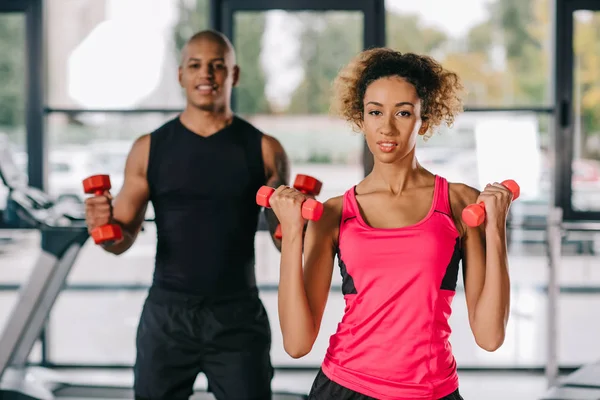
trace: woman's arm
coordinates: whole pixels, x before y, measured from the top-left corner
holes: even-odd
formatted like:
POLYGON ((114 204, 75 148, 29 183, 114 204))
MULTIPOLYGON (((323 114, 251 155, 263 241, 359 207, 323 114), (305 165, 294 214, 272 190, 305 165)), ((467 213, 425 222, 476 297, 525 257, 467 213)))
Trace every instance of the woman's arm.
POLYGON ((280 279, 278 293, 278 303, 279 317, 285 351, 293 358, 303 357, 310 352, 318 335, 326 303, 330 289, 341 210, 341 198, 334 198, 324 203, 324 211, 319 221, 309 221, 303 244, 303 233, 304 223, 299 215, 303 198, 301 193, 289 188, 283 189, 279 188, 273 196, 271 202, 273 210, 281 222, 283 236, 281 248, 280 279), (305 261, 303 266, 303 248, 305 261))
POLYGON ((510 284, 506 240, 506 220, 512 196, 508 190, 499 184, 488 185, 482 193, 465 185, 452 185, 451 193, 453 213, 463 232, 463 273, 470 326, 477 344, 482 348, 491 352, 496 350, 503 344, 510 310, 510 284), (487 219, 478 227, 470 228, 461 219, 462 211, 467 205, 484 201, 487 219))

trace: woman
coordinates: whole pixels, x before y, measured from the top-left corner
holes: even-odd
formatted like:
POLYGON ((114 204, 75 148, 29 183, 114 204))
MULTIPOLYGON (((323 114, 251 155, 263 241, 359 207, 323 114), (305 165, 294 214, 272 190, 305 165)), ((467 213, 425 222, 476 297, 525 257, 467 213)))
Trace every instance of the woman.
POLYGON ((283 233, 278 307, 285 349, 294 359, 309 354, 318 334, 331 283, 334 258, 338 257, 346 308, 311 390, 309 399, 460 399, 455 360, 448 340, 451 332, 448 322, 457 281, 459 261, 462 260, 470 328, 479 347, 493 352, 503 344, 509 312, 510 291, 506 244, 506 220, 512 196, 508 189, 497 183, 489 185, 481 192, 460 183, 451 183, 423 168, 414 154, 418 136, 429 137, 435 128, 443 123, 450 125, 462 108, 459 94, 461 87, 458 77, 428 57, 382 49, 372 49, 362 53, 341 72, 334 85, 334 109, 362 133, 374 158, 374 168, 367 177, 343 195, 327 200, 321 220, 310 221, 304 239, 301 206, 306 196, 292 188, 280 186, 271 197, 270 204, 281 223, 283 233), (462 209, 475 202, 485 203, 486 221, 477 228, 470 228, 461 219, 462 209))

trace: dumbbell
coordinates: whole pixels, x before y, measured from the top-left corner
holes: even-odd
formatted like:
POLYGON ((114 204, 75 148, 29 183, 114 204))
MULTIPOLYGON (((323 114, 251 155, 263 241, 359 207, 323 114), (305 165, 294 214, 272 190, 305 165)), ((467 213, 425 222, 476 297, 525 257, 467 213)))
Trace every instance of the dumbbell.
MULTIPOLYGON (((318 195, 321 189, 322 183, 314 178, 304 175, 298 175, 294 184, 294 188, 306 194, 311 194, 318 195)), ((323 204, 313 199, 307 199, 302 206, 302 218, 309 220, 318 220, 321 218, 323 211, 323 204)), ((262 186, 258 191, 256 197, 257 204, 263 207, 270 208, 269 201, 271 196, 275 190, 274 188, 267 186, 262 186)), ((276 238, 281 239, 282 235, 280 226, 278 226, 275 234, 276 238)))
MULTIPOLYGON (((312 196, 319 196, 322 186, 322 182, 311 176, 299 174, 296 177, 293 187, 298 190, 304 194, 312 196)), ((279 224, 275 231, 275 238, 282 239, 282 234, 281 225, 279 224)))
MULTIPOLYGON (((476 227, 482 224, 485 220, 485 204, 482 202, 476 204, 472 204, 466 207, 465 208, 462 213, 462 218, 465 223, 470 227, 476 227)), ((512 201, 516 200, 520 195, 520 188, 518 184, 513 180, 506 180, 500 183, 510 191, 511 191, 513 196, 512 201)))
MULTIPOLYGON (((102 244, 120 240, 123 236, 121 227, 117 224, 108 224, 92 229, 91 236, 96 244, 102 244)), ((109 175, 95 175, 83 180, 83 186, 85 194, 93 194, 97 196, 103 195, 104 191, 112 189, 109 175)))

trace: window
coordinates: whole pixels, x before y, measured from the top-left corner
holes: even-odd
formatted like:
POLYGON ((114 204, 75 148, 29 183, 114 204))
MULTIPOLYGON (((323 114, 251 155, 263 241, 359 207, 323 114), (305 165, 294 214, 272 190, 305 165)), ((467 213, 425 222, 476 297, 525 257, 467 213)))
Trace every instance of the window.
POLYGON ((387 18, 387 45, 400 51, 424 53, 432 56, 447 68, 459 74, 468 92, 467 105, 471 107, 495 107, 538 106, 550 104, 550 71, 552 2, 548 0, 465 0, 458 8, 455 3, 436 0, 426 0, 415 2, 400 0, 386 0, 387 18))
POLYGON ((172 112, 158 113, 141 113, 55 112, 48 116, 48 133, 51 140, 48 157, 50 164, 50 170, 48 176, 48 192, 57 199, 68 198, 82 202, 87 196, 83 191, 82 180, 93 174, 110 174, 112 187, 111 191, 115 196, 123 184, 125 161, 135 138, 154 130, 176 115, 172 112))
POLYGON ((573 89, 573 147, 572 180, 571 184, 573 209, 580 211, 600 211, 600 75, 598 71, 600 59, 600 11, 578 10, 573 13, 573 89))
POLYGON ((117 193, 122 185, 125 160, 134 139, 157 128, 175 115, 174 110, 184 109, 185 101, 177 77, 180 50, 192 34, 208 27, 208 14, 209 0, 131 0, 126 2, 114 0, 83 0, 79 1, 58 0, 45 3, 48 53, 48 104, 50 111, 48 116, 49 158, 67 160, 70 171, 51 169, 48 175, 48 191, 57 198, 66 197, 82 201, 84 197, 81 181, 89 175, 100 173, 110 173, 113 193, 117 193), (128 112, 101 112, 107 110, 127 110, 128 112), (146 112, 142 109, 155 109, 162 112, 146 112))
POLYGON ((179 51, 189 36, 208 26, 208 0, 131 0, 127 1, 109 0, 84 0, 78 1, 56 0, 51 2, 45 2, 48 51, 48 98, 50 108, 84 109, 123 108, 176 108, 184 106, 184 100, 177 81, 177 72, 179 51))
MULTIPOLYGON (((0 50, 3 55, 0 59, 0 154, 5 151, 11 154, 26 152, 25 108, 26 104, 25 48, 25 15, 20 13, 0 13, 0 50)), ((8 192, 7 188, 0 181, 0 211, 5 209, 8 192)), ((9 179, 14 179, 14 171, 12 171, 9 179)), ((9 170, 4 172, 8 174, 9 170)))
POLYGON ((363 16, 361 12, 343 11, 319 12, 298 12, 269 11, 265 12, 236 12, 234 19, 234 41, 241 67, 241 81, 235 93, 235 109, 257 127, 280 140, 291 160, 292 166, 292 182, 297 173, 308 174, 324 182, 320 197, 321 201, 341 194, 362 178, 362 136, 353 132, 345 122, 329 115, 331 84, 341 66, 346 63, 363 48, 363 16))

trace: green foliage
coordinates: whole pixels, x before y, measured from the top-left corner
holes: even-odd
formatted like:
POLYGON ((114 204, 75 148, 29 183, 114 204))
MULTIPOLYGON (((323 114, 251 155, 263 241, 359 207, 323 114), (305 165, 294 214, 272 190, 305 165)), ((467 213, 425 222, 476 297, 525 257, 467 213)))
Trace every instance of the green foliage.
POLYGON ((239 83, 234 92, 235 100, 235 111, 241 114, 255 114, 268 113, 270 109, 265 93, 266 78, 261 65, 260 60, 262 36, 265 29, 265 17, 263 13, 242 13, 235 16, 235 23, 234 40, 236 49, 237 59, 241 71, 239 83))
POLYGON ((303 14, 298 17, 302 27, 302 32, 300 36, 301 47, 299 60, 304 71, 304 79, 294 93, 288 111, 292 114, 324 114, 328 112, 331 94, 331 85, 340 68, 362 49, 362 18, 358 14, 340 13, 319 15, 312 14, 303 14))
POLYGON ((0 14, 0 54, 3 54, 0 58, 0 126, 15 127, 23 126, 25 122, 24 114, 26 105, 25 100, 26 79, 25 72, 25 18, 19 14, 0 14))
POLYGON ((387 38, 388 42, 387 46, 402 52, 409 52, 429 54, 443 46, 448 39, 445 33, 430 27, 423 27, 419 15, 407 14, 399 14, 388 12, 386 16, 386 22, 387 38))
POLYGON ((179 0, 177 4, 178 8, 179 18, 178 22, 174 28, 174 37, 176 56, 179 57, 180 53, 188 39, 200 30, 207 29, 209 26, 209 10, 210 4, 209 0, 196 0, 192 1, 186 0, 179 0))

